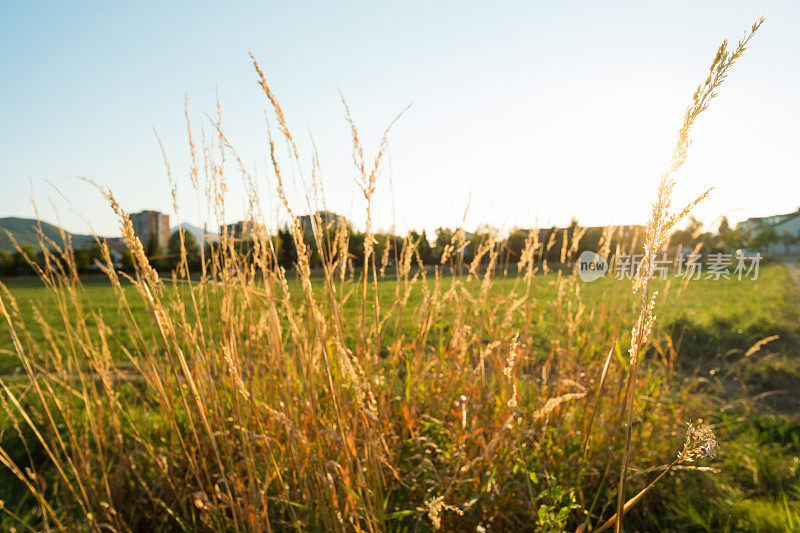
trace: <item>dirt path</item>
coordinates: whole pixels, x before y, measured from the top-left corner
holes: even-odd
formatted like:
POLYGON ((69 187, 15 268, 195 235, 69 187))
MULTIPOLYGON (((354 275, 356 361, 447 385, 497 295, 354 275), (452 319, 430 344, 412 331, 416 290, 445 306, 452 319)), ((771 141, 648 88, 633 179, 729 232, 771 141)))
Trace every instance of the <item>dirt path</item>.
POLYGON ((800 289, 800 268, 796 265, 794 263, 784 262, 785 267, 786 267, 791 278, 797 288, 800 289))

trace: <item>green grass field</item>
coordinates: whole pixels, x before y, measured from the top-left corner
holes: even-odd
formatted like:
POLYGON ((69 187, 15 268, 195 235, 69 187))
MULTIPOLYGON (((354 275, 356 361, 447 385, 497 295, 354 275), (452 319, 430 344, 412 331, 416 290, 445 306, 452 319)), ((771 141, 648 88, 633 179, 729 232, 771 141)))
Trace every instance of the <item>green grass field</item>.
MULTIPOLYGON (((715 334, 725 335, 725 342, 738 344, 745 349, 762 338, 774 334, 795 335, 800 309, 800 297, 782 264, 772 263, 763 266, 758 279, 691 280, 683 294, 681 288, 683 279, 675 277, 656 281, 655 286, 659 293, 657 325, 663 330, 678 321, 691 323, 698 327, 716 329, 715 334)), ((590 314, 600 307, 611 307, 624 318, 629 318, 637 302, 629 297, 631 285, 630 280, 618 280, 610 275, 589 283, 579 283, 580 297, 590 314)), ((2 281, 15 299, 23 316, 34 319, 36 309, 45 320, 52 323, 60 318, 57 298, 36 277, 15 277, 2 281)), ((101 313, 107 325, 114 329, 114 336, 124 337, 127 333, 122 321, 118 319, 122 310, 109 282, 103 275, 82 277, 83 301, 95 311, 101 313)), ((537 275, 534 284, 536 297, 545 307, 556 300, 556 274, 537 275)), ((10 373, 17 367, 17 357, 13 354, 8 327, 0 328, 0 373, 10 373)), ((491 296, 505 296, 518 288, 516 275, 504 276, 500 272, 491 290, 491 296)), ((387 305, 395 297, 396 281, 389 275, 377 284, 382 305, 387 305)), ((136 290, 128 284, 125 288, 133 314, 146 313, 145 302, 136 296, 136 290)), ((360 304, 358 291, 354 291, 344 307, 346 319, 357 315, 360 304)), ((420 303, 424 296, 421 282, 408 297, 411 308, 420 303)), ((543 325, 545 335, 552 325, 547 321, 550 314, 545 312, 543 325)), ((296 282, 291 289, 299 295, 299 288, 296 282)), ((184 285, 180 290, 186 298, 188 290, 184 285)), ((314 290, 321 291, 319 277, 314 290)), ((575 302, 575 294, 566 296, 575 302)), ((345 291, 354 284, 345 284, 345 291)), ((445 285, 449 278, 443 277, 445 285)))

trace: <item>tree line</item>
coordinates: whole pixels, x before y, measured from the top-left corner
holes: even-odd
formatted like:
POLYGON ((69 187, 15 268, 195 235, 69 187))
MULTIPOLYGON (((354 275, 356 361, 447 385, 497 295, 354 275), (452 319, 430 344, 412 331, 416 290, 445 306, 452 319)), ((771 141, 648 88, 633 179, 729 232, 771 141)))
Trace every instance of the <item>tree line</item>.
MULTIPOLYGON (((766 250, 770 245, 785 245, 787 252, 789 247, 798 244, 798 237, 790 233, 778 234, 770 225, 751 232, 731 228, 724 216, 716 232, 703 231, 701 222, 692 218, 686 228, 675 232, 670 239, 670 246, 692 249, 699 245, 702 250, 709 253, 732 252, 738 249, 766 250)), ((426 231, 411 231, 405 236, 388 233, 375 233, 374 255, 379 263, 384 258, 391 269, 403 249, 409 242, 416 248, 415 264, 438 265, 447 247, 459 241, 458 228, 439 227, 430 237, 426 231)), ((537 236, 540 246, 537 258, 553 265, 560 263, 566 250, 578 236, 579 250, 599 250, 606 227, 581 228, 574 218, 567 228, 552 227, 540 229, 537 236)), ((489 227, 472 233, 461 233, 462 245, 456 256, 465 264, 471 263, 480 247, 493 238, 501 264, 512 265, 519 261, 531 230, 514 229, 502 240, 489 227)), ((43 264, 43 253, 28 244, 21 244, 14 253, 0 249, 0 277, 33 273, 29 262, 43 264)), ((152 266, 159 271, 170 271, 179 265, 181 254, 180 232, 176 231, 171 235, 166 250, 154 238, 145 243, 145 252, 152 266)), ((613 234, 608 248, 611 254, 621 249, 624 253, 641 253, 644 235, 642 226, 619 227, 613 234)), ((290 270, 297 260, 297 251, 289 227, 284 227, 270 237, 277 264, 290 270)), ((211 257, 215 246, 220 246, 219 242, 206 242, 202 250, 194 235, 183 230, 183 238, 189 270, 200 271, 203 257, 211 257)), ((102 261, 102 247, 96 243, 91 246, 75 249, 73 255, 77 272, 86 273, 98 270, 96 263, 102 261)), ((347 227, 347 254, 356 267, 363 264, 365 233, 347 227)), ((315 267, 322 263, 313 235, 307 234, 303 238, 310 251, 310 266, 315 267)), ((246 256, 254 247, 254 240, 238 237, 231 242, 236 250, 246 256)), ((130 250, 124 250, 117 265, 124 271, 133 271, 133 256, 130 250)), ((323 242, 333 242, 335 229, 330 227, 323 235, 323 242)), ((481 259, 488 262, 488 255, 481 259)))
POLYGON ((722 217, 716 233, 703 230, 703 224, 692 216, 686 228, 675 232, 672 236, 670 241, 672 245, 680 245, 686 248, 693 248, 699 244, 702 250, 713 252, 730 252, 747 249, 751 250, 766 251, 772 246, 783 246, 784 252, 788 253, 791 246, 800 245, 800 238, 788 230, 780 233, 772 226, 764 226, 750 230, 731 227, 726 217, 722 217))

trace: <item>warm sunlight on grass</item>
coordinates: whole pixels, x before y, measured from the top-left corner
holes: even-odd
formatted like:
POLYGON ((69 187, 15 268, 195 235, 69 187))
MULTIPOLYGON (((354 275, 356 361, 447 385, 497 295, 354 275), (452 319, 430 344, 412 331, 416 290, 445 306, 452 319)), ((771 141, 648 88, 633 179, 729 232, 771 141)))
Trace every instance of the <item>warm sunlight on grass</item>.
POLYGON ((367 153, 345 102, 359 189, 367 204, 366 232, 358 236, 344 221, 313 217, 305 228, 284 191, 298 174, 308 185, 309 206, 325 207, 317 154, 305 158, 295 142, 278 99, 254 56, 255 75, 270 107, 267 148, 277 195, 291 223, 278 235, 268 234, 255 180, 225 134, 220 113, 199 128, 187 120, 192 185, 222 226, 228 180, 242 178, 249 192, 250 230, 246 238, 223 231, 219 240, 190 250, 181 231, 172 266, 147 250, 112 190, 98 186, 117 215, 127 250, 122 268, 116 266, 106 242, 98 242, 100 273, 80 277, 72 248, 54 240, 42 243, 43 262, 30 261, 39 277, 10 278, 0 283, 0 313, 7 325, 0 333, 2 527, 73 531, 502 531, 517 530, 572 531, 697 529, 784 530, 800 528, 798 400, 790 392, 800 375, 797 291, 781 263, 764 262, 758 279, 661 280, 654 273, 656 255, 669 247, 670 237, 706 192, 684 207, 671 205, 675 176, 687 157, 691 131, 762 21, 757 22, 735 48, 720 46, 682 121, 670 165, 654 188, 652 215, 640 236, 619 235, 610 227, 598 234, 596 251, 609 258, 637 252, 644 258, 633 280, 580 281, 576 262, 588 230, 575 224, 557 236, 532 230, 520 236, 519 254, 492 232, 474 239, 461 227, 442 240, 434 262, 429 242, 415 233, 401 239, 377 233, 371 222, 372 199, 388 147, 389 125, 374 156, 367 153))

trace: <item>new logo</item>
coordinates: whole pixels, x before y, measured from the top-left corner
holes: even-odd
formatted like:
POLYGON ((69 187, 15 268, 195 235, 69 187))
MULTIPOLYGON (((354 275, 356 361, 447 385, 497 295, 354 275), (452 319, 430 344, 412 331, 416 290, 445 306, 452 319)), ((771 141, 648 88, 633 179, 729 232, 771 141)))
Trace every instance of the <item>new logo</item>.
POLYGON ((582 281, 590 282, 605 276, 608 270, 608 265, 605 259, 601 256, 591 251, 583 251, 579 257, 579 276, 582 281))

